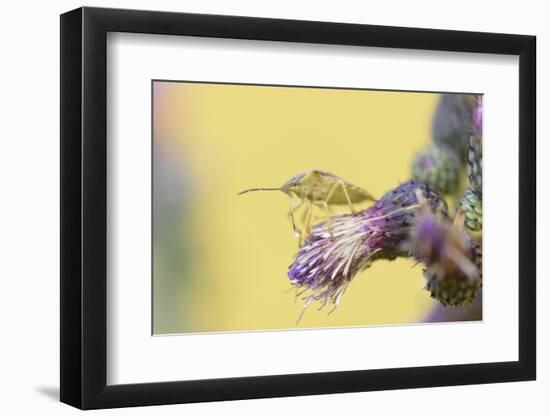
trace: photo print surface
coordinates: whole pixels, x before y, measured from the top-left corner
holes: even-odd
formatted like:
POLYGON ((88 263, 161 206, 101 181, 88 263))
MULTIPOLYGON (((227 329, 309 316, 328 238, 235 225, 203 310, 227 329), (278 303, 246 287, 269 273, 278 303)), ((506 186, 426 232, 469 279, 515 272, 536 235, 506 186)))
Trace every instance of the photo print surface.
POLYGON ((482 320, 482 94, 414 92, 153 80, 152 87, 153 211, 152 332, 156 335, 216 332, 283 330, 482 320))

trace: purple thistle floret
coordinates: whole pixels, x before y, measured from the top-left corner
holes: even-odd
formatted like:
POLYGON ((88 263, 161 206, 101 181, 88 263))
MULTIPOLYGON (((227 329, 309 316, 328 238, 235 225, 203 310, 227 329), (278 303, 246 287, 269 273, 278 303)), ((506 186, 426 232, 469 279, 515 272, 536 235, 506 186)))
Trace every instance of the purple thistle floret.
POLYGON ((481 132, 483 123, 483 111, 482 100, 481 96, 477 96, 475 102, 475 106, 472 115, 472 120, 474 129, 479 133, 481 132))
POLYGON ((482 190, 482 129, 483 121, 482 96, 477 96, 476 98, 475 107, 472 116, 472 133, 469 140, 467 166, 468 170, 468 175, 471 187, 477 191, 481 196, 482 190))
POLYGON ((408 247, 404 244, 410 233, 415 214, 420 207, 417 198, 417 193, 421 194, 431 209, 446 212, 446 205, 437 193, 426 184, 416 181, 410 181, 400 185, 386 194, 372 206, 358 213, 331 216, 330 220, 316 224, 312 229, 310 237, 304 242, 288 272, 292 285, 309 293, 305 298, 305 308, 314 301, 320 301, 322 309, 329 301, 336 307, 349 284, 358 272, 368 267, 376 259, 394 259, 398 256, 409 256, 408 247))

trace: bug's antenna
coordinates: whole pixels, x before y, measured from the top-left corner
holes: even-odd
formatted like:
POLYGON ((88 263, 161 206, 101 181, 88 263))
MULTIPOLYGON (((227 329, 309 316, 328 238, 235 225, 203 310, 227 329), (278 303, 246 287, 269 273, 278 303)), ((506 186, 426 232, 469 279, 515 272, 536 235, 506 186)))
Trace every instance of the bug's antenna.
POLYGON ((278 187, 279 188, 253 188, 242 191, 237 194, 240 195, 250 192, 259 191, 279 191, 282 189, 278 187))

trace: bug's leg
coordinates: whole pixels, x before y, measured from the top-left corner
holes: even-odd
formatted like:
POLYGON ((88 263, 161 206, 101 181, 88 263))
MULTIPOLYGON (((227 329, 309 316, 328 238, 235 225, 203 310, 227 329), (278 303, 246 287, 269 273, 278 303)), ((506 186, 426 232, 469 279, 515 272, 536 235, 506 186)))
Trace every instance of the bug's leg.
POLYGON ((305 204, 306 202, 306 206, 305 210, 303 210, 301 218, 301 222, 304 226, 307 220, 307 217, 311 208, 310 206, 310 202, 308 199, 304 199, 305 204))
POLYGON ((338 186, 340 186, 341 187, 343 191, 348 205, 352 214, 353 214, 357 213, 352 203, 350 198, 345 184, 342 180, 337 180, 332 186, 329 192, 325 201, 328 205, 328 200, 329 202, 332 197, 338 186))
POLYGON ((305 227, 306 236, 309 237, 311 233, 311 227, 313 212, 313 208, 311 203, 308 199, 307 202, 307 214, 306 218, 305 227))
POLYGON ((290 206, 290 207, 288 215, 291 221, 292 226, 294 234, 298 236, 301 241, 301 232, 296 226, 294 212, 303 205, 304 201, 303 199, 297 203, 293 204, 291 199, 290 206))
POLYGON ((336 183, 339 185, 340 185, 343 191, 350 209, 352 214, 355 214, 356 212, 356 211, 352 203, 348 193, 347 190, 345 183, 341 180, 340 180, 336 183))
POLYGON ((331 200, 332 196, 334 193, 338 184, 336 181, 335 183, 333 183, 328 193, 327 194, 325 201, 328 204, 329 201, 331 200))
MULTIPOLYGON (((301 225, 301 229, 299 231, 299 246, 301 246, 305 238, 307 238, 306 224, 307 224, 309 214, 311 210, 310 203, 310 201, 306 199, 302 199, 301 201, 301 205, 306 204, 306 208, 302 211, 300 218, 301 225)), ((294 215, 296 213, 293 213, 293 217, 294 215)))
POLYGON ((331 214, 329 206, 327 202, 328 201, 319 201, 317 204, 321 206, 324 210, 328 230, 331 238, 334 238, 332 225, 330 216, 331 214))
POLYGON ((330 209, 328 204, 327 201, 322 201, 321 203, 324 209, 326 218, 327 225, 331 238, 334 238, 332 224, 330 216, 331 216, 330 209))

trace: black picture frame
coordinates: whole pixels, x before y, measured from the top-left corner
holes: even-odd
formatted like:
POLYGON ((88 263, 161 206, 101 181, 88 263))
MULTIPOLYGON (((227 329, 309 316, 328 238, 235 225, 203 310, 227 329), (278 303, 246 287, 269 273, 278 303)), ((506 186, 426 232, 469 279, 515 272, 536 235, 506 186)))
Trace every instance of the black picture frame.
POLYGON ((61 307, 61 401, 82 409, 89 409, 289 396, 533 380, 536 376, 536 133, 536 38, 532 36, 395 27, 196 14, 93 8, 84 7, 61 15, 61 307), (121 32, 276 41, 500 54, 519 56, 519 272, 519 361, 506 362, 266 376, 120 385, 106 384, 107 366, 107 180, 106 41, 108 32, 121 32))

